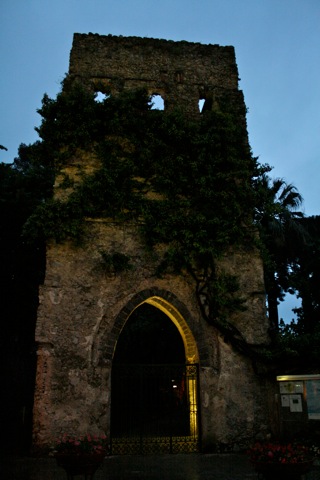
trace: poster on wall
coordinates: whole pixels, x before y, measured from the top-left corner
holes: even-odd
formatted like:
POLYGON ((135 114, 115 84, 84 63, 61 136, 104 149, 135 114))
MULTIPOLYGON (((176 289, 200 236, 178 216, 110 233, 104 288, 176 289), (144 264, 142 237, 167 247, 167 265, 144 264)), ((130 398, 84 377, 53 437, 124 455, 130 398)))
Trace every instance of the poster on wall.
POLYGON ((298 395, 290 395, 290 412, 303 412, 302 405, 301 395, 296 394, 298 395))
POLYGON ((299 382, 289 381, 287 382, 280 382, 280 393, 283 394, 294 394, 303 393, 303 382, 301 381, 299 382))
POLYGON ((290 396, 288 395, 281 395, 281 406, 284 407, 290 407, 290 396))

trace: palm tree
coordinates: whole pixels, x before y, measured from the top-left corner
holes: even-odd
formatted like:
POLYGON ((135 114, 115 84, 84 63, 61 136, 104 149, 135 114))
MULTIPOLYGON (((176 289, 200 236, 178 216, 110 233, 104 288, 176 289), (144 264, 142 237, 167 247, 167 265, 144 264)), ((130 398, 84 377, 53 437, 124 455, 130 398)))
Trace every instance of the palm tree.
POLYGON ((279 323, 278 312, 278 302, 283 300, 286 292, 290 287, 288 278, 290 270, 290 262, 294 256, 297 245, 305 243, 306 231, 299 220, 304 217, 304 214, 298 210, 303 201, 302 197, 294 185, 286 183, 282 178, 271 179, 267 174, 264 174, 255 181, 255 187, 257 198, 255 213, 255 221, 260 231, 260 236, 264 253, 264 270, 265 282, 268 304, 268 313, 272 332, 277 332, 279 323))

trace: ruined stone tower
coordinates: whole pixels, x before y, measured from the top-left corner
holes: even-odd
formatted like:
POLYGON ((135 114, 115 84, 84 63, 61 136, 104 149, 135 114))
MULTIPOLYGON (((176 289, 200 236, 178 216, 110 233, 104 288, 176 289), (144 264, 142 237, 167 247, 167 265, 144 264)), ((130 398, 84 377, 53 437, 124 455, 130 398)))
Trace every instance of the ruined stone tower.
MULTIPOLYGON (((192 279, 187 273, 155 275, 156 258, 145 250, 137 225, 103 219, 86 219, 91 229, 84 245, 76 246, 71 242, 48 242, 45 282, 41 289, 36 334, 38 346, 38 360, 34 412, 34 441, 37 446, 44 446, 61 433, 105 432, 110 437, 113 453, 208 451, 222 444, 240 447, 269 429, 267 391, 265 381, 256 374, 249 359, 232 348, 217 329, 204 320, 196 298, 192 279), (149 316, 170 322, 182 344, 171 349, 182 351, 184 358, 165 363, 160 377, 152 368, 150 360, 146 371, 134 361, 123 371, 114 361, 120 341, 129 319, 142 310, 149 316), (134 259, 134 269, 120 272, 101 272, 97 267, 101 250, 106 252, 119 251, 134 259), (173 430, 167 426, 174 421, 180 419, 173 430), (155 392, 153 397, 148 393, 152 386, 155 392), (143 412, 147 420, 143 421, 139 412, 143 412), (171 402, 175 406, 168 414, 171 402), (119 426, 124 417, 127 423, 119 426)), ((143 38, 75 34, 70 58, 69 79, 95 91, 109 91, 113 96, 122 91, 145 88, 150 95, 160 95, 164 101, 164 109, 169 110, 178 105, 189 116, 199 116, 199 99, 213 103, 223 95, 228 97, 239 114, 239 122, 245 123, 245 107, 242 93, 238 88, 238 74, 233 48, 143 38)), ((265 313, 262 261, 256 251, 249 249, 230 252, 222 261, 228 271, 237 274, 246 308, 229 319, 252 345, 268 341, 268 323, 265 313)), ((73 178, 94 168, 95 158, 81 157, 61 169, 73 178)), ((55 187, 58 197, 60 179, 58 175, 55 187)), ((157 347, 157 336, 153 339, 155 351, 157 347)))

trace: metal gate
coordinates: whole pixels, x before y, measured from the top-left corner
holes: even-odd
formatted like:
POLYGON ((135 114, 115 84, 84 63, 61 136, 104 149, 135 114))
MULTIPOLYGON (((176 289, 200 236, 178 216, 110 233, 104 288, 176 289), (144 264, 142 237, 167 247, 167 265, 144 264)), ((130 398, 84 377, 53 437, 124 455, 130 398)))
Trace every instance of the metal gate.
POLYGON ((114 364, 112 370, 111 438, 111 454, 183 453, 199 451, 198 391, 198 364, 176 365, 134 365, 114 364))

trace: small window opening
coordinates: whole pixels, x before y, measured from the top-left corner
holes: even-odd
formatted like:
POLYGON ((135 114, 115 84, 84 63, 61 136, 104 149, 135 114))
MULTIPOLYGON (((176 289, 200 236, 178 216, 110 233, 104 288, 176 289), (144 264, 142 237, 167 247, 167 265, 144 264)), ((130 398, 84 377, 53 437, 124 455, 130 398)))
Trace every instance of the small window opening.
POLYGON ((213 101, 211 97, 203 99, 200 99, 198 105, 199 103, 199 111, 202 113, 213 110, 212 109, 213 101))
POLYGON ((154 110, 164 110, 164 101, 161 95, 155 94, 151 96, 151 109, 154 110))
POLYGON ((202 113, 205 102, 205 99, 203 98, 201 99, 199 99, 198 106, 199 104, 199 109, 200 113, 202 113))
POLYGON ((110 97, 110 94, 105 93, 100 91, 96 92, 95 93, 95 101, 99 103, 103 103, 104 101, 110 97))

